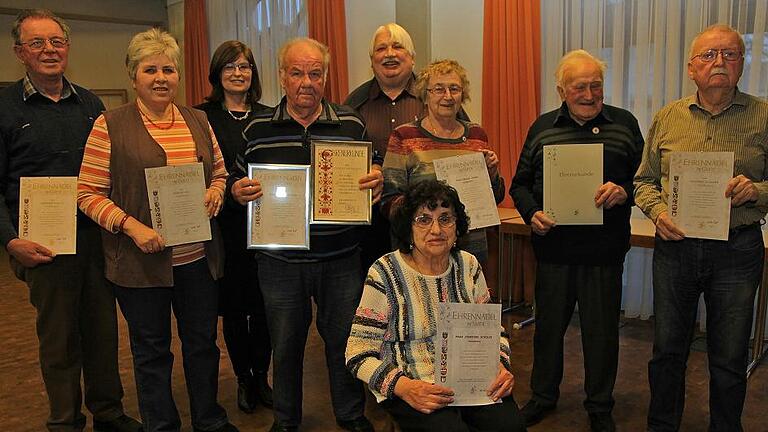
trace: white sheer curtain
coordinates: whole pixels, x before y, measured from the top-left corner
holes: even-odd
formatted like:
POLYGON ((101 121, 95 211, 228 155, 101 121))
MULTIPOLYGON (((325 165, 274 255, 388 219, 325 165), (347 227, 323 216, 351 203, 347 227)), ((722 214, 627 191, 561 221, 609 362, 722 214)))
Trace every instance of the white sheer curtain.
POLYGON ((260 77, 263 91, 262 102, 267 105, 276 105, 283 94, 279 83, 278 52, 281 45, 292 38, 308 35, 308 25, 306 0, 208 0, 207 11, 211 55, 222 42, 235 39, 244 42, 252 49, 260 77))
MULTIPOLYGON (((605 102, 628 109, 638 118, 642 131, 646 132, 655 113, 665 104, 695 91, 695 87, 687 76, 687 60, 690 43, 695 35, 710 24, 723 23, 731 25, 744 35, 746 47, 744 72, 739 84, 740 90, 763 97, 768 93, 768 36, 765 32, 768 20, 768 2, 764 0, 542 0, 542 20, 542 108, 544 113, 560 105, 554 82, 553 74, 559 58, 567 51, 583 48, 607 62, 608 68, 605 80, 605 102)), ((623 308, 627 316, 646 318, 652 314, 651 261, 651 250, 633 248, 628 255, 625 267, 623 308)), ((632 217, 644 217, 640 211, 634 211, 632 217)))

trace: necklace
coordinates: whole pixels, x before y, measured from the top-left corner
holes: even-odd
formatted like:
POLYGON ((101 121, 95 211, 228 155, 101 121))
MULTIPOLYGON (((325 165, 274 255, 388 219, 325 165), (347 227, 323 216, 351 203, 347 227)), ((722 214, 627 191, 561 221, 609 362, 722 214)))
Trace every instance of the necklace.
POLYGON ((232 118, 238 121, 241 121, 246 119, 249 115, 251 111, 249 108, 241 117, 237 117, 232 111, 227 108, 226 110, 232 118))
POLYGON ((426 117, 430 125, 430 128, 433 134, 434 135, 441 138, 454 138, 454 137, 455 132, 463 125, 459 122, 457 122, 458 124, 449 131, 448 132, 446 136, 442 136, 438 133, 436 128, 430 117, 426 117))
POLYGON ((172 112, 171 121, 170 125, 163 127, 160 126, 156 123, 145 113, 139 108, 137 103, 137 107, 139 111, 144 117, 147 120, 155 127, 162 130, 167 130, 173 127, 175 123, 175 110, 173 106, 170 108, 172 108, 172 112))

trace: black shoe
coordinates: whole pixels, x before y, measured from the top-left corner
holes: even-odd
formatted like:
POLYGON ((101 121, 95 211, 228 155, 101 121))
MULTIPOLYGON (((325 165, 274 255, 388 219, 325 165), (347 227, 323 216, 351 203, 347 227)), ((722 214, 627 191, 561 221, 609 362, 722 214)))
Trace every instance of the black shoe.
POLYGON ((373 426, 370 422, 365 416, 362 416, 352 420, 337 420, 337 425, 343 429, 347 431, 356 432, 375 432, 373 426))
POLYGON ((615 432, 616 429, 614 421, 610 412, 597 412, 595 413, 590 413, 589 416, 591 428, 591 432, 615 432))
POLYGON ((143 432, 142 424, 136 420, 124 414, 110 421, 101 421, 94 419, 93 424, 93 428, 94 432, 143 432))
POLYGON ((255 398, 264 406, 271 409, 273 406, 273 400, 272 389, 269 385, 268 379, 266 373, 259 373, 253 377, 253 390, 255 398))
POLYGON ((280 423, 279 421, 275 420, 270 429, 269 432, 293 432, 298 431, 298 427, 292 426, 288 426, 280 423))
POLYGON ((526 426, 531 426, 536 424, 540 422, 550 411, 554 410, 555 405, 548 406, 542 405, 532 399, 521 409, 521 413, 525 421, 526 426))
POLYGON ((255 399, 256 397, 254 387, 254 381, 253 377, 247 376, 245 377, 238 377, 237 400, 238 408, 245 413, 250 414, 254 412, 255 408, 255 399))
POLYGON ((230 423, 227 423, 222 426, 216 429, 209 431, 204 431, 193 427, 193 432, 239 432, 239 429, 230 423))

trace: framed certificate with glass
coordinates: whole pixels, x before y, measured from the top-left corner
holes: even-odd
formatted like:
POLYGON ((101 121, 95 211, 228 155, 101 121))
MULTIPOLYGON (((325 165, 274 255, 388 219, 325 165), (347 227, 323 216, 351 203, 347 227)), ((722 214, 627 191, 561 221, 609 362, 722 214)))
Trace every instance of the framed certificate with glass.
POLYGON ((280 250, 309 250, 310 232, 309 228, 311 207, 310 194, 310 165, 271 164, 248 164, 248 178, 260 182, 263 194, 261 197, 247 204, 247 249, 280 250))
POLYGON ((371 170, 372 142, 356 141, 313 140, 311 144, 312 164, 312 181, 313 197, 311 219, 311 224, 337 224, 370 225, 371 218, 372 190, 359 190, 359 179, 371 170))

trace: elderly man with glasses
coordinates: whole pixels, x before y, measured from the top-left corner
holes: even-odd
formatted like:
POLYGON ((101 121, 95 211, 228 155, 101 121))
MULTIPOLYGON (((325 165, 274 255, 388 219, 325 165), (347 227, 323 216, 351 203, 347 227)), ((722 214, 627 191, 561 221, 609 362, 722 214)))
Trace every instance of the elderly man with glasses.
POLYGON ((117 362, 117 324, 114 292, 104 277, 100 227, 80 212, 77 216, 77 255, 57 255, 43 245, 19 237, 18 225, 20 178, 40 176, 78 176, 85 143, 95 119, 104 109, 102 102, 89 91, 71 83, 64 77, 70 48, 69 26, 48 10, 23 10, 16 18, 12 31, 15 54, 26 70, 26 76, 0 93, 0 192, 0 241, 9 253, 11 266, 18 278, 28 283, 31 302, 37 311, 36 329, 39 342, 39 359, 50 407, 47 427, 49 431, 82 431, 87 422, 81 410, 83 392, 86 406, 94 416, 94 432, 134 432, 142 430, 140 423, 124 414, 121 401, 123 394, 117 362))
POLYGON ((742 431, 741 417, 746 390, 746 371, 748 359, 748 345, 753 319, 753 302, 762 272, 764 249, 760 225, 768 204, 768 102, 738 91, 737 84, 743 71, 745 45, 739 33, 726 25, 715 25, 704 30, 693 40, 688 63, 688 76, 696 83, 697 93, 671 103, 657 113, 651 126, 641 165, 635 177, 635 202, 656 225, 656 239, 653 266, 655 329, 653 356, 648 365, 651 397, 647 428, 653 432, 679 430, 685 399, 685 370, 695 323, 699 296, 703 293, 707 312, 707 345, 710 375, 710 431, 742 431), (734 175, 721 194, 731 199, 729 234, 727 241, 690 238, 671 218, 668 205, 670 192, 669 169, 672 154, 679 151, 732 152, 734 156, 734 175))

